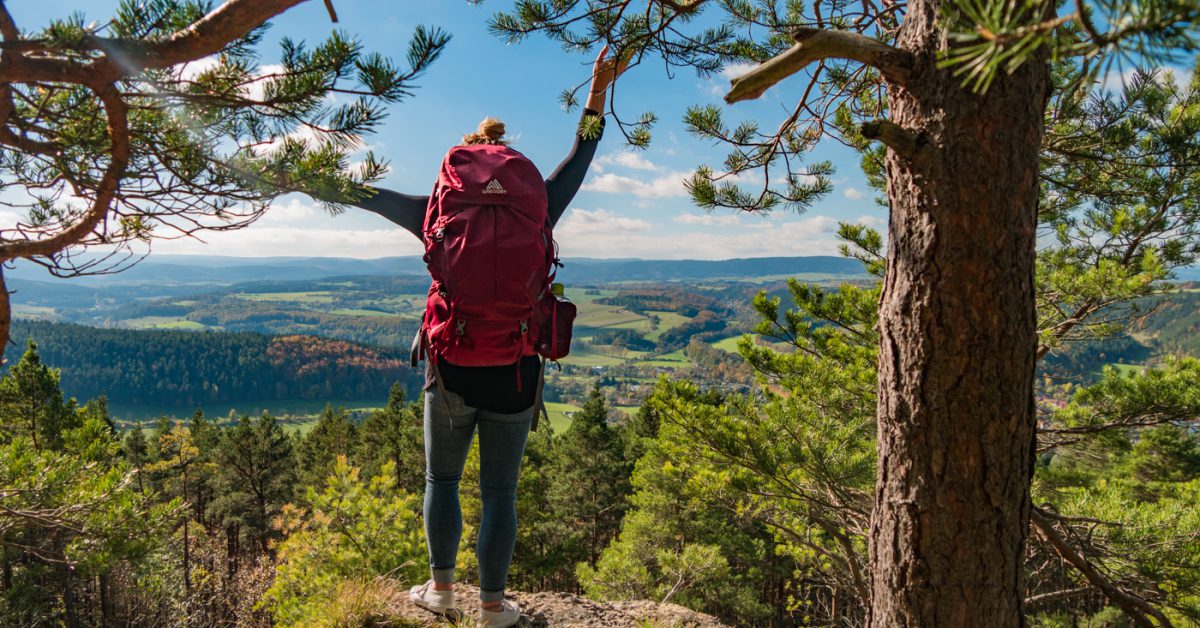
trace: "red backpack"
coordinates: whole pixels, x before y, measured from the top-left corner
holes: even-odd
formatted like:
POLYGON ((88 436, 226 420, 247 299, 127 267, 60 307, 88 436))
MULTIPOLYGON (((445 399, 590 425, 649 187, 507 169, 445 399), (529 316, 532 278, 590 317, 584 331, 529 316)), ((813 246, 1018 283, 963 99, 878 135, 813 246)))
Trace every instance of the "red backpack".
POLYGON ((479 144, 453 147, 444 158, 434 191, 430 198, 423 227, 426 250, 424 259, 433 278, 421 330, 422 345, 435 360, 443 359, 458 366, 495 366, 513 364, 525 356, 538 354, 539 337, 545 318, 543 300, 552 297, 549 287, 557 261, 547 211, 547 196, 544 181, 534 164, 519 152, 502 145, 479 144))

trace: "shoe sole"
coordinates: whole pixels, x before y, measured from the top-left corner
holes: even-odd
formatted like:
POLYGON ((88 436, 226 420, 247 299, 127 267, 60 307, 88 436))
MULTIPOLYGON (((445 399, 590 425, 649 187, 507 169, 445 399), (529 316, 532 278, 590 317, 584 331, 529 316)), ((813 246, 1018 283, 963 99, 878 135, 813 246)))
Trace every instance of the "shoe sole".
POLYGON ((461 611, 457 608, 443 609, 431 606, 426 604, 419 598, 409 596, 410 601, 416 606, 432 613, 436 615, 457 623, 461 621, 462 617, 461 611))

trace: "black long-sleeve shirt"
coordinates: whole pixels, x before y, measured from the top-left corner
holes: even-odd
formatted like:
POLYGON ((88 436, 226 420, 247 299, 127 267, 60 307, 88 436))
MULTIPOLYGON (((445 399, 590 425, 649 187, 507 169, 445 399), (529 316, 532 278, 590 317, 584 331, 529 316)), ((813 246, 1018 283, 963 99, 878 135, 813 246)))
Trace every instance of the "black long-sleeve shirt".
MULTIPOLYGON (((528 409, 534 402, 540 374, 540 362, 537 356, 527 356, 515 364, 491 367, 466 367, 454 365, 443 360, 438 360, 438 370, 445 388, 462 396, 469 406, 502 413, 516 413, 528 409)), ((599 144, 600 135, 592 139, 584 139, 577 131, 573 146, 567 156, 545 181, 548 201, 548 216, 552 226, 557 223, 580 188, 599 144)), ((377 189, 377 194, 352 204, 383 216, 423 240, 423 224, 429 197, 405 194, 385 189, 377 189)), ((433 373, 427 367, 426 388, 433 384, 433 373)), ((583 115, 598 115, 595 111, 585 110, 583 115)))
MULTIPOLYGON (((577 133, 571 151, 558 167, 545 181, 548 200, 548 214, 552 227, 560 219, 582 184, 601 138, 585 139, 577 133)), ((429 196, 404 194, 390 190, 377 188, 375 195, 352 204, 378 214, 414 234, 417 238, 422 238, 422 229, 429 196)), ((583 115, 598 115, 588 109, 583 115)))

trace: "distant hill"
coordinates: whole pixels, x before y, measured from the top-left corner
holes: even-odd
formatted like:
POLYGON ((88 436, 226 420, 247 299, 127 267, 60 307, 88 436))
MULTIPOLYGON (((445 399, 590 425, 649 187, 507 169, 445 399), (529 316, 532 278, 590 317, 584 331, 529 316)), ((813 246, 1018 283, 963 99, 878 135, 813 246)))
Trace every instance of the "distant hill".
MULTIPOLYGON (((58 283, 74 286, 109 288, 117 286, 152 285, 160 290, 172 286, 228 285, 256 280, 296 280, 319 279, 337 276, 367 276, 426 275, 425 264, 419 256, 393 257, 372 259, 277 257, 251 258, 211 256, 163 256, 147 258, 130 268, 119 273, 63 280, 51 277, 42 267, 26 263, 18 263, 15 268, 6 272, 6 279, 58 283)), ((863 275, 862 266, 858 261, 832 256, 733 259, 717 261, 697 260, 654 260, 567 258, 560 277, 569 282, 604 282, 654 280, 693 280, 805 274, 863 275)))

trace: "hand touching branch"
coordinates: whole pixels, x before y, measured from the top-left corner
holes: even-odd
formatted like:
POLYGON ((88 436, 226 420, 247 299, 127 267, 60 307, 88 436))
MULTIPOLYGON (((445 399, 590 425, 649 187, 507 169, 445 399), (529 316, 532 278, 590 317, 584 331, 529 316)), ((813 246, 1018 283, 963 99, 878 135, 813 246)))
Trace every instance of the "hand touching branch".
POLYGON ((606 58, 609 48, 606 44, 600 51, 594 63, 593 70, 593 76, 588 99, 586 105, 587 109, 603 114, 604 110, 606 93, 614 80, 627 69, 630 58, 620 55, 616 58, 606 58))

